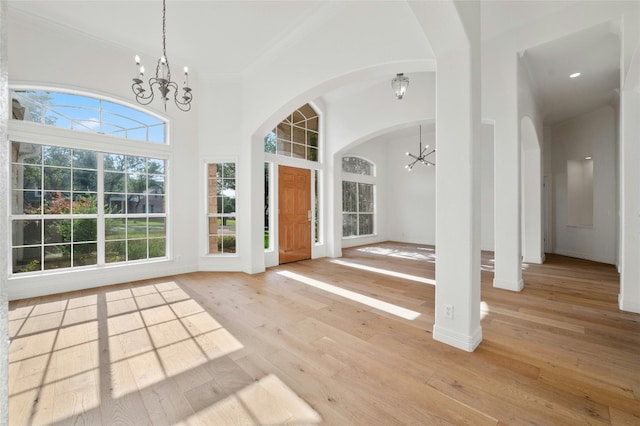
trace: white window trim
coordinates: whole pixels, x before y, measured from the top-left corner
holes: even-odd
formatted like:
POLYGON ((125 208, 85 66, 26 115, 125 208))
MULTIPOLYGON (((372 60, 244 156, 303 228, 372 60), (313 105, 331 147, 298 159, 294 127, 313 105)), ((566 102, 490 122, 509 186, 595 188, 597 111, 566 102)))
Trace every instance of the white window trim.
POLYGON ((203 172, 202 182, 204 182, 202 194, 202 198, 204 201, 201 217, 203 217, 202 222, 202 226, 204 237, 202 240, 200 252, 202 257, 211 259, 222 258, 238 258, 240 251, 240 245, 238 219, 239 215, 238 202, 240 193, 239 188, 239 171, 240 167, 238 157, 207 157, 202 160, 202 174, 203 172), (236 249, 235 253, 209 253, 209 227, 208 221, 210 217, 208 210, 208 165, 214 163, 235 163, 236 167, 236 210, 235 214, 236 220, 236 249))

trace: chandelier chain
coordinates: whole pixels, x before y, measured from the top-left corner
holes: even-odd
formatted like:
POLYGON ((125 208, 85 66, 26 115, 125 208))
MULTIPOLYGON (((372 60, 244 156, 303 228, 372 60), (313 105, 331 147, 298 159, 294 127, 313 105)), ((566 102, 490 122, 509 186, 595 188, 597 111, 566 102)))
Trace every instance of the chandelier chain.
POLYGON ((171 72, 169 62, 166 51, 166 0, 162 1, 162 56, 157 60, 155 77, 148 78, 148 90, 143 87, 144 68, 140 63, 140 58, 136 54, 136 75, 133 79, 132 91, 135 95, 137 102, 143 105, 147 105, 152 102, 155 97, 155 89, 159 92, 166 112, 166 104, 171 94, 177 107, 184 112, 191 110, 191 102, 193 97, 189 82, 188 68, 184 67, 184 81, 183 86, 180 90, 177 83, 171 80, 171 72))

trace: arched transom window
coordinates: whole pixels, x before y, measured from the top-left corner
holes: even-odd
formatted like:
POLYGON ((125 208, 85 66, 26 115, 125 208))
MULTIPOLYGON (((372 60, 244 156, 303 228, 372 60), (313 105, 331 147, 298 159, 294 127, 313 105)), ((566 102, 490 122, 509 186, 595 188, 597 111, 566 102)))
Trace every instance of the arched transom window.
POLYGON ((319 117, 315 110, 309 104, 305 104, 281 121, 265 138, 265 152, 268 153, 313 161, 318 161, 319 122, 319 117))

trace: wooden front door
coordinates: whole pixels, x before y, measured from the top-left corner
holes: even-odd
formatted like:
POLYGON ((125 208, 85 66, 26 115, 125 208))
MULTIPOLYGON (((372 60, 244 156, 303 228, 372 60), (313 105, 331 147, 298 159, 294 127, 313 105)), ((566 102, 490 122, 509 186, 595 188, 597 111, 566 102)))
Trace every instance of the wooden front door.
POLYGON ((279 189, 278 193, 279 203, 279 264, 311 258, 311 205, 310 182, 310 170, 296 168, 284 166, 279 166, 279 189))

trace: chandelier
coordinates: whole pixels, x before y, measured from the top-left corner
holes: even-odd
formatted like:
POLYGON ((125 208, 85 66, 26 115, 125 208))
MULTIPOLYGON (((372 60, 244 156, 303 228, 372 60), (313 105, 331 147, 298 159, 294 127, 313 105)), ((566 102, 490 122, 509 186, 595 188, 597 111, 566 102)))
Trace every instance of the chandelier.
POLYGON ((183 111, 189 111, 191 108, 192 95, 188 80, 188 68, 184 66, 184 78, 181 97, 179 94, 178 84, 171 80, 171 72, 168 58, 166 52, 166 0, 163 0, 162 21, 162 54, 157 62, 155 76, 148 79, 148 91, 143 87, 144 67, 140 63, 140 59, 138 55, 135 56, 136 68, 136 77, 133 78, 132 90, 136 97, 137 102, 143 105, 147 105, 153 101, 155 96, 155 89, 159 91, 166 112, 166 105, 172 90, 175 103, 178 108, 183 111))
POLYGON ((435 166, 435 163, 426 159, 426 157, 430 155, 435 153, 435 149, 430 150, 432 151, 427 152, 429 145, 426 145, 424 149, 422 148, 421 133, 421 124, 420 126, 419 154, 417 156, 410 153, 406 151, 406 155, 414 159, 411 163, 404 167, 409 171, 411 171, 415 164, 419 162, 427 166, 435 166))
POLYGON ((394 91, 396 98, 399 100, 403 99, 409 84, 409 78, 405 77, 403 73, 398 73, 395 78, 391 81, 391 85, 394 91))

